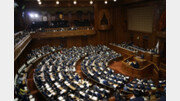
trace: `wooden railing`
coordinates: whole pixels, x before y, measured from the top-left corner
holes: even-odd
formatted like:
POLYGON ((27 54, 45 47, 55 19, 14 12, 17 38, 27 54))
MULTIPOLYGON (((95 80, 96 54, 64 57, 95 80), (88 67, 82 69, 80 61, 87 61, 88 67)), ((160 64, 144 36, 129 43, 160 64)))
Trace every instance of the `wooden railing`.
POLYGON ((32 38, 43 38, 58 37, 68 37, 77 36, 81 36, 94 35, 95 34, 95 30, 89 30, 81 29, 79 30, 72 30, 64 31, 50 32, 38 32, 34 34, 32 34, 32 38))
MULTIPOLYGON (((94 29, 94 27, 90 26, 86 26, 88 27, 77 27, 77 30, 89 30, 87 29, 91 30, 89 29, 94 29)), ((58 30, 63 28, 45 28, 44 31, 45 31, 58 30)), ((62 29, 67 30, 71 28, 75 28, 73 27, 65 27, 62 29)))
POLYGON ((18 45, 15 46, 14 51, 14 61, 15 61, 25 48, 27 46, 31 40, 31 36, 29 35, 27 36, 20 41, 18 45))
POLYGON ((121 68, 123 72, 124 72, 130 76, 132 77, 143 78, 147 78, 152 76, 153 67, 154 65, 153 64, 149 64, 140 69, 138 69, 134 68, 123 61, 122 62, 122 68, 121 68))

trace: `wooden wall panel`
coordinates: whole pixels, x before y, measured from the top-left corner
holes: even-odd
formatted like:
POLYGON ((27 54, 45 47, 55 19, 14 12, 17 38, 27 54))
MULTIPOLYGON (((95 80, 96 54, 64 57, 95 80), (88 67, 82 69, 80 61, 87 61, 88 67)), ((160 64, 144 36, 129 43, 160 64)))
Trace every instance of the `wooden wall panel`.
POLYGON ((114 39, 113 37, 114 41, 111 42, 115 42, 120 43, 124 41, 128 41, 129 39, 128 34, 126 32, 126 18, 125 20, 126 14, 124 6, 119 6, 121 7, 116 7, 112 9, 113 15, 113 27, 114 39))
MULTIPOLYGON (((157 26, 158 20, 162 11, 165 9, 165 2, 166 4, 165 0, 161 0, 163 1, 150 1, 142 2, 134 4, 127 5, 125 8, 126 11, 129 8, 136 8, 141 7, 152 6, 154 8, 153 23, 152 28, 152 32, 150 33, 138 31, 127 31, 127 33, 129 37, 132 36, 132 40, 130 37, 130 41, 134 42, 135 45, 145 48, 155 48, 156 42, 157 44, 157 39, 156 35, 157 31, 157 26), (139 36, 139 40, 138 38, 139 36)), ((127 16, 126 19, 127 21, 127 16)))
POLYGON ((79 47, 80 45, 81 47, 82 40, 81 42, 81 37, 68 37, 67 40, 67 47, 69 48, 75 46, 79 47))
POLYGON ((32 39, 31 48, 32 49, 41 47, 46 45, 53 46, 57 46, 61 44, 63 39, 61 38, 44 38, 42 39, 32 39))
POLYGON ((82 36, 81 39, 81 43, 83 44, 81 44, 83 47, 87 45, 88 43, 88 42, 87 38, 88 40, 87 36, 82 36))

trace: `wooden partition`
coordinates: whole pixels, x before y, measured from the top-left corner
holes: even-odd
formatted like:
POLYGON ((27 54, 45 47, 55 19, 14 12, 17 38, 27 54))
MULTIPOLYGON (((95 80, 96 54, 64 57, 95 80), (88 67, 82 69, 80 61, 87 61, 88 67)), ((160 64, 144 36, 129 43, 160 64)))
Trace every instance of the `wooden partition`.
POLYGON ((130 76, 132 77, 143 78, 147 78, 152 77, 152 72, 153 74, 152 70, 153 72, 153 64, 149 64, 140 69, 138 69, 134 68, 123 61, 122 64, 122 68, 123 72, 124 72, 130 76))
POLYGON ((107 46, 113 50, 114 50, 119 53, 124 57, 124 59, 128 58, 134 55, 134 53, 127 51, 123 49, 121 49, 113 45, 109 44, 107 46))
POLYGON ((59 37, 65 37, 80 36, 84 36, 96 34, 95 31, 96 30, 86 30, 80 29, 82 30, 76 30, 64 31, 50 32, 38 32, 32 35, 33 38, 44 38, 59 37))
MULTIPOLYGON (((152 53, 146 52, 141 52, 139 51, 136 53, 132 51, 128 50, 124 48, 118 47, 114 45, 110 44, 109 47, 111 47, 117 51, 123 54, 134 55, 142 55, 143 54, 145 59, 149 61, 152 61, 153 55, 152 53)), ((154 58, 154 61, 157 61, 157 58, 154 58)))

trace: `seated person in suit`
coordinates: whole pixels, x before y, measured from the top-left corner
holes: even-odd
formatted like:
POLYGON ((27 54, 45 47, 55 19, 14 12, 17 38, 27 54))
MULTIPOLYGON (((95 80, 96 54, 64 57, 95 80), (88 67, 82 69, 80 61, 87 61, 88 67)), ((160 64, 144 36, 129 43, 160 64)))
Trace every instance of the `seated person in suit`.
POLYGON ((140 91, 134 90, 133 93, 133 95, 130 99, 130 101, 144 101, 144 98, 142 96, 140 91))

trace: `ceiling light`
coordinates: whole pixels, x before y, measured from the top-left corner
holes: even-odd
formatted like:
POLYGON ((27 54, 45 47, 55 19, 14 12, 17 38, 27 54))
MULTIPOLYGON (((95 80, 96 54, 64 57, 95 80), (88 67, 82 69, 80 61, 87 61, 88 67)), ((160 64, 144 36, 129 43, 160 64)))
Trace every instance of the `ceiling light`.
POLYGON ((34 17, 38 18, 39 15, 38 14, 34 14, 34 17))
POLYGON ((107 0, 105 0, 104 3, 107 4, 108 3, 107 0))
POLYGON ((91 0, 90 3, 91 4, 93 4, 93 1, 91 0))
POLYGON ((37 3, 40 5, 43 3, 41 1, 37 3))
POLYGON ((36 0, 39 2, 40 2, 40 0, 36 0))
POLYGON ((115 3, 117 0, 114 0, 115 3))
POLYGON ((57 6, 59 3, 59 1, 56 1, 57 6))
POLYGON ((34 18, 34 14, 30 13, 29 16, 32 18, 34 18))
POLYGON ((77 2, 78 1, 73 1, 73 5, 74 3, 76 6, 77 2))

